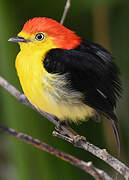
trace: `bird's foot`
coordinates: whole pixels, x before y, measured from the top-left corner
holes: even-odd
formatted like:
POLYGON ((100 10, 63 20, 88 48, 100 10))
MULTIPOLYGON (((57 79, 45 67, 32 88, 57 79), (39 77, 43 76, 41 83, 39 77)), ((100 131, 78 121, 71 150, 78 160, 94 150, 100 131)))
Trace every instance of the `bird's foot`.
POLYGON ((77 135, 73 137, 73 140, 75 144, 79 142, 80 141, 86 141, 86 137, 78 135, 77 135))
POLYGON ((68 122, 65 120, 61 121, 58 121, 56 126, 55 129, 55 130, 59 132, 63 132, 62 126, 64 126, 68 127, 68 122))

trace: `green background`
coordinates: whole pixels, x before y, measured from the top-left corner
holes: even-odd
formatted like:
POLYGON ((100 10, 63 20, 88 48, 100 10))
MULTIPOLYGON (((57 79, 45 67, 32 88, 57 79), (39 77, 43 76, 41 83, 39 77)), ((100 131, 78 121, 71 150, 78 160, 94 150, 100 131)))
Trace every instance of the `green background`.
MULTIPOLYGON (((71 8, 64 25, 73 30, 80 36, 103 45, 106 48, 112 52, 116 63, 119 67, 122 75, 121 79, 123 83, 123 95, 117 108, 117 112, 119 119, 121 138, 121 160, 128 165, 129 157, 129 75, 129 1, 124 0, 72 0, 71 8)), ((89 180, 94 178, 86 174, 81 170, 59 159, 22 142, 0 132, 0 180, 32 180, 36 179, 41 180, 67 180, 65 179, 76 180, 86 179, 89 180)), ((0 0, 0 75, 2 76, 19 89, 21 89, 14 65, 16 54, 18 53, 19 49, 18 45, 7 41, 10 37, 15 36, 21 30, 24 23, 30 18, 38 16, 43 16, 50 17, 58 21, 60 21, 66 0, 33 0, 29 1, 0 0)), ((10 95, 0 87, 0 123, 13 128, 19 131, 27 133, 61 150, 86 161, 91 161, 99 168, 103 169, 112 175, 113 171, 104 163, 89 153, 74 147, 70 144, 62 140, 52 136, 52 132, 55 126, 32 110, 20 104, 10 95)), ((116 147, 112 130, 107 120, 99 124, 91 120, 86 123, 83 123, 79 125, 73 125, 73 128, 82 135, 86 136, 89 141, 101 148, 107 149, 111 154, 116 155, 116 147)))

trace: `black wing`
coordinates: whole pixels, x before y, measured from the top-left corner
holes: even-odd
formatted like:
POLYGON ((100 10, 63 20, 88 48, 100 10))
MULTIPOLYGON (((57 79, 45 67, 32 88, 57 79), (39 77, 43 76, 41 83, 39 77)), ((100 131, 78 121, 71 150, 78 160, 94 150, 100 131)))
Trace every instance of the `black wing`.
POLYGON ((44 61, 44 66, 49 73, 54 73, 67 74, 67 78, 71 83, 71 88, 84 94, 84 103, 92 107, 106 115, 109 118, 116 119, 116 118, 113 112, 116 105, 117 98, 121 95, 120 94, 121 88, 119 78, 119 73, 118 69, 112 60, 112 58, 111 54, 102 47, 100 45, 86 41, 83 40, 83 44, 82 42, 77 48, 69 50, 59 49, 53 49, 48 52, 44 61))

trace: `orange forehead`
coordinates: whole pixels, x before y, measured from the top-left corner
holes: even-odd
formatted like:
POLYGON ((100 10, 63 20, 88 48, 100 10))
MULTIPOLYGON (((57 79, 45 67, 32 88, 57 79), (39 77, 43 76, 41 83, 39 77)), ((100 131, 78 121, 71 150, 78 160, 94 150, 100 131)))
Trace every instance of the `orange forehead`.
POLYGON ((38 17, 31 19, 26 22, 23 27, 22 31, 30 34, 34 34, 39 32, 43 32, 47 34, 48 36, 52 37, 52 38, 54 42, 57 47, 67 49, 72 49, 76 47, 80 44, 81 40, 74 32, 68 29, 60 24, 54 20, 49 18, 43 17, 38 17))

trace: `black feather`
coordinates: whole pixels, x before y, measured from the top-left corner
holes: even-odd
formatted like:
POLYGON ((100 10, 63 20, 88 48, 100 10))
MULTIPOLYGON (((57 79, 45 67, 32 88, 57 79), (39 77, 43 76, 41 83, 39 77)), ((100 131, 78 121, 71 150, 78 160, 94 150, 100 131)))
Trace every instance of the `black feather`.
POLYGON ((113 61, 112 55, 100 45, 84 40, 77 48, 68 50, 62 49, 54 49, 50 50, 46 56, 45 60, 43 61, 45 69, 50 73, 54 73, 65 74, 67 78, 71 85, 71 89, 83 93, 84 97, 83 102, 93 108, 100 112, 108 118, 111 122, 113 129, 115 133, 118 144, 119 144, 119 136, 117 124, 117 119, 114 113, 114 109, 116 106, 117 99, 120 97, 121 91, 121 84, 119 78, 119 71, 117 67, 113 61))

